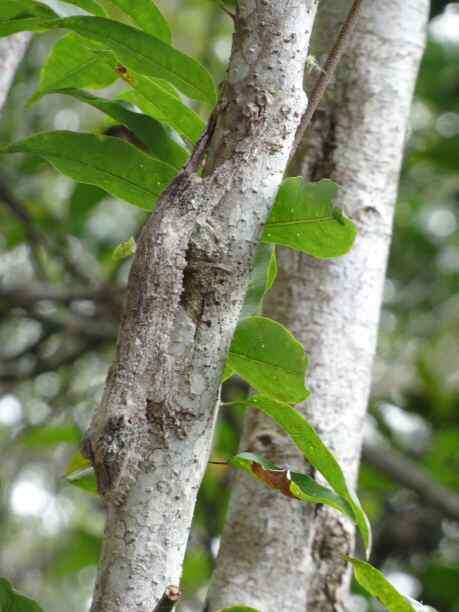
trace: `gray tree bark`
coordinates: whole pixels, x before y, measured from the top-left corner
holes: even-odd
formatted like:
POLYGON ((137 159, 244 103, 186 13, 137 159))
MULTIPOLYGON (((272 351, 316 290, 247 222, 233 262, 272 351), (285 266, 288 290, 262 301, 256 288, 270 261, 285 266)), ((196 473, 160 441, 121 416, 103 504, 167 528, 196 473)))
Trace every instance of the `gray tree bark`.
POLYGON ((22 60, 30 40, 30 34, 22 33, 6 38, 0 39, 0 116, 5 103, 13 80, 20 63, 22 60))
MULTIPOLYGON (((319 261, 284 248, 279 251, 280 275, 267 303, 267 314, 287 325, 304 344, 312 362, 308 379, 313 396, 300 408, 339 460, 350 482, 356 482, 381 303, 403 149, 414 85, 424 45, 428 0, 368 0, 364 5, 357 30, 336 78, 318 112, 307 136, 291 164, 290 173, 313 181, 329 176, 341 186, 337 202, 356 223, 360 234, 350 255, 335 261, 319 261)), ((341 556, 352 553, 354 546, 354 529, 350 522, 327 507, 306 507, 270 491, 243 473, 237 475, 211 593, 211 611, 239 600, 267 612, 286 610, 290 612, 343 612, 349 585, 349 571, 341 556)), ((302 462, 284 435, 260 414, 248 415, 242 441, 242 449, 263 453, 279 463, 289 463, 296 469, 302 462)), ((322 62, 350 6, 350 0, 331 0, 320 5, 311 52, 322 62)))
POLYGON ((180 174, 163 196, 142 232, 130 274, 124 317, 121 324, 116 356, 107 379, 103 400, 96 411, 85 444, 85 451, 92 459, 107 512, 103 549, 92 607, 93 612, 152 612, 169 584, 178 584, 197 492, 207 462, 223 366, 240 311, 259 234, 268 215, 286 167, 299 119, 307 103, 302 86, 307 41, 314 17, 316 0, 290 0, 282 4, 275 0, 240 0, 228 77, 219 102, 204 179, 190 166, 180 174))

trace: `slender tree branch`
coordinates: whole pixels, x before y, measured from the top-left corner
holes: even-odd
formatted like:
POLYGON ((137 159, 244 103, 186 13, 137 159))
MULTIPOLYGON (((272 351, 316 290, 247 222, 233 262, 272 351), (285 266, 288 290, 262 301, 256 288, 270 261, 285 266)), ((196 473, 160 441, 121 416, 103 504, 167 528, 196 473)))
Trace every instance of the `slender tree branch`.
POLYGON ((348 15, 341 28, 335 43, 329 54, 321 71, 317 81, 309 97, 308 106, 305 113, 302 118, 296 134, 294 146, 292 150, 292 157, 298 146, 302 141, 305 133, 325 93, 328 86, 331 82, 335 73, 337 67, 351 39, 359 18, 361 10, 364 0, 354 0, 348 15))
POLYGON ((122 295, 122 290, 114 287, 105 286, 93 288, 85 288, 77 289, 56 287, 44 284, 27 286, 0 287, 0 298, 7 300, 19 306, 29 306, 41 301, 48 301, 60 303, 67 305, 80 301, 91 301, 112 306, 115 301, 117 307, 119 316, 119 301, 122 295))
POLYGON ((382 472, 405 487, 417 493, 423 502, 438 510, 447 517, 455 521, 459 521, 459 495, 434 481, 426 471, 397 450, 386 445, 381 445, 365 442, 363 449, 363 458, 365 462, 382 472))

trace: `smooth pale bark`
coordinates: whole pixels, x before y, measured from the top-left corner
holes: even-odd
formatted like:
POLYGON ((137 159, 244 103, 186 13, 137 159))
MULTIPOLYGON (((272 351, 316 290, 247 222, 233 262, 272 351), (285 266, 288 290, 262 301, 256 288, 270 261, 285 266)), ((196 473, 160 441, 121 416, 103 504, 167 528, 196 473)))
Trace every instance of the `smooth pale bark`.
MULTIPOLYGON (((423 49, 428 8, 428 0, 367 0, 356 33, 334 83, 318 111, 307 136, 291 164, 290 173, 313 180, 331 176, 341 187, 337 202, 358 225, 359 233, 355 247, 349 255, 334 261, 321 261, 281 248, 279 254, 280 270, 279 279, 269 297, 266 312, 289 327, 304 344, 312 360, 308 380, 313 397, 300 408, 336 455, 351 483, 356 481, 377 336, 378 324, 402 155, 416 75, 423 49)), ((340 555, 349 554, 354 548, 354 530, 349 521, 326 507, 306 507, 269 491, 245 474, 238 474, 221 546, 213 589, 219 605, 243 601, 266 612, 285 610, 292 612, 336 612, 344 610, 349 583, 349 571, 340 555)), ((281 433, 264 417, 250 413, 245 426, 241 448, 260 452, 281 463, 289 463, 296 467, 301 460, 281 433)), ((311 52, 322 62, 350 6, 350 1, 332 0, 320 4, 311 52)))
POLYGON ((305 42, 311 29, 316 1, 240 0, 235 23, 236 29, 227 81, 223 86, 204 179, 189 170, 181 173, 161 199, 142 232, 130 274, 125 311, 120 330, 116 356, 107 380, 103 399, 94 416, 85 444, 85 452, 92 458, 108 513, 92 612, 152 612, 169 584, 178 584, 198 488, 207 462, 223 366, 243 301, 259 233, 269 213, 284 172, 298 123, 306 104, 302 83, 306 52, 305 42))
POLYGON ((0 39, 0 115, 7 98, 14 77, 27 48, 30 39, 30 35, 21 33, 7 38, 0 39))

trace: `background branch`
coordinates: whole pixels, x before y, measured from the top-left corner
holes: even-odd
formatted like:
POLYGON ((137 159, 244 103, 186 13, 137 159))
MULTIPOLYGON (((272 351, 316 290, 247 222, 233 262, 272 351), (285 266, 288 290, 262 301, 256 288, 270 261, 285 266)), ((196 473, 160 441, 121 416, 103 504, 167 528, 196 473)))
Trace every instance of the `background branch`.
POLYGON ((456 521, 459 521, 459 495, 434 481, 432 477, 420 466, 389 445, 379 445, 365 441, 363 448, 363 459, 370 465, 388 476, 403 486, 417 493, 424 503, 440 511, 444 516, 456 521))

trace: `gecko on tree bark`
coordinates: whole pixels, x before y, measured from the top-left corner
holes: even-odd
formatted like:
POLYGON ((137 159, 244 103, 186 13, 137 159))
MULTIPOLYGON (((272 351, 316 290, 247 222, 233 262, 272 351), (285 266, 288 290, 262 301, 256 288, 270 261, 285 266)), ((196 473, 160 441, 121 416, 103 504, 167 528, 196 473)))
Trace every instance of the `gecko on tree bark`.
POLYGON ((168 585, 178 584, 197 492, 208 458, 221 378, 226 356, 244 298, 257 241, 285 171, 297 126, 307 103, 302 85, 309 36, 318 0, 290 0, 287 5, 274 0, 241 0, 238 4, 232 53, 228 74, 217 109, 215 129, 210 143, 204 178, 189 169, 182 172, 163 195, 140 236, 129 279, 126 305, 118 339, 117 354, 108 376, 102 401, 95 413, 84 447, 93 461, 107 512, 106 526, 92 612, 152 612, 168 585))

